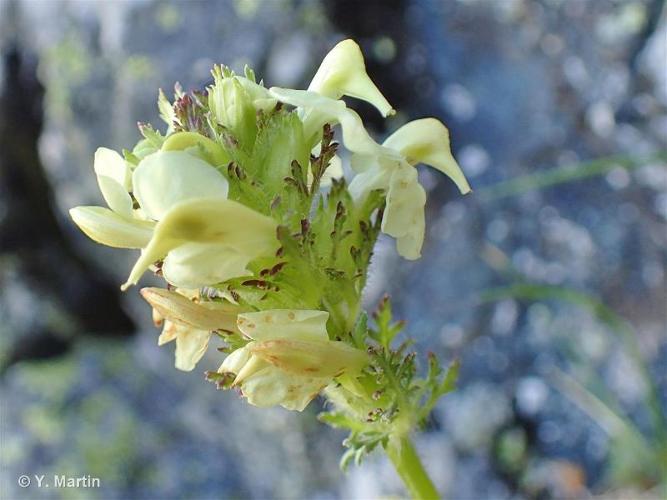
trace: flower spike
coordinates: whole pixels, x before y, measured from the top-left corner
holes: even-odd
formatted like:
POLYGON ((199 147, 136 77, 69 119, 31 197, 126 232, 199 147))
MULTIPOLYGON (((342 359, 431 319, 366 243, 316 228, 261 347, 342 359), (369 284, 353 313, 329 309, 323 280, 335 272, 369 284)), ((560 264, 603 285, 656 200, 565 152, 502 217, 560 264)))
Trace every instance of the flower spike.
POLYGON ((428 118, 407 123, 379 145, 368 132, 360 116, 341 99, 345 96, 370 102, 385 117, 395 112, 369 76, 360 47, 352 40, 343 40, 327 54, 306 90, 266 87, 247 66, 239 76, 226 66, 213 66, 213 83, 203 91, 185 92, 177 83, 173 103, 160 90, 157 107, 168 128, 162 133, 148 124, 139 124, 142 140, 122 154, 103 147, 95 152, 94 170, 107 207, 75 207, 69 212, 74 221, 91 239, 109 246, 142 250, 122 289, 137 283, 149 267, 168 283, 166 288, 142 288, 141 295, 152 307, 154 325, 162 330, 157 343, 175 343, 175 368, 189 372, 204 359, 212 340, 224 342, 216 351, 227 353, 217 371, 208 370, 205 377, 220 389, 234 389, 251 405, 301 411, 321 393, 327 400, 328 411, 318 416, 324 423, 351 430, 342 466, 377 448, 384 448, 415 498, 438 498, 438 494, 420 465, 407 437, 427 417, 439 399, 454 388, 459 364, 444 370, 435 356, 430 356, 427 370, 420 370, 404 339, 397 345, 403 322, 394 322, 389 301, 384 299, 371 320, 363 310, 363 296, 374 249, 381 231, 395 239, 397 252, 406 259, 419 259, 424 240, 426 192, 418 179, 417 163, 428 164, 450 177, 464 194, 471 189, 451 152, 448 129, 436 119, 428 118))

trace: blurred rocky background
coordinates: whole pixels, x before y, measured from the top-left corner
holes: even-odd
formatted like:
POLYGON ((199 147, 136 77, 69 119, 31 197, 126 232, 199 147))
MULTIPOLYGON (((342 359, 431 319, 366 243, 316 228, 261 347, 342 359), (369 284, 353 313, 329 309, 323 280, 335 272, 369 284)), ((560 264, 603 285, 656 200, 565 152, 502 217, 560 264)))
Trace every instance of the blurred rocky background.
POLYGON ((170 347, 158 348, 149 309, 134 289, 121 296, 118 288, 136 255, 96 245, 79 233, 65 215, 69 206, 102 203, 91 168, 95 147, 129 148, 138 139, 137 120, 157 123, 156 88, 201 88, 209 82, 211 64, 222 62, 238 70, 248 62, 269 85, 305 87, 325 52, 343 37, 354 37, 364 49, 370 74, 400 113, 384 124, 369 106, 352 102, 380 138, 410 119, 433 114, 449 124, 454 151, 476 192, 461 199, 445 176, 419 172, 430 193, 427 209, 428 232, 423 259, 413 263, 398 259, 391 241, 380 241, 366 295, 370 309, 387 290, 422 355, 429 350, 448 360, 459 357, 463 364, 459 390, 443 399, 416 445, 447 498, 660 498, 667 486, 667 277, 667 25, 662 0, 329 0, 152 1, 148 0, 0 0, 0 498, 14 499, 63 498, 367 498, 403 494, 389 463, 377 455, 343 475, 337 466, 343 436, 315 422, 319 402, 301 414, 252 408, 231 393, 220 393, 203 380, 203 371, 218 366, 214 349, 190 375, 175 371, 170 347), (17 486, 20 474, 99 476, 101 489, 51 491, 17 486))

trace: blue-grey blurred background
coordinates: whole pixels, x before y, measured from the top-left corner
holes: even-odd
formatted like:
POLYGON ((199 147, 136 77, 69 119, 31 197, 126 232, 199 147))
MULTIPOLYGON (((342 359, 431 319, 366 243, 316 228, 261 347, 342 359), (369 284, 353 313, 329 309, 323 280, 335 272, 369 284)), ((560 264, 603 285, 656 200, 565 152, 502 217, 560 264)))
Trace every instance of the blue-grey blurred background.
POLYGON ((132 1, 0 0, 0 391, 0 497, 4 499, 79 498, 317 498, 372 498, 405 494, 388 461, 378 454, 344 474, 338 469, 344 435, 316 422, 319 400, 302 414, 252 408, 232 392, 222 393, 203 380, 203 370, 216 369, 221 356, 212 349, 192 374, 175 370, 171 345, 158 349, 149 309, 135 288, 122 295, 119 290, 136 254, 97 246, 78 232, 66 215, 70 206, 102 203, 91 167, 96 147, 129 148, 139 139, 136 121, 159 123, 155 102, 158 87, 196 89, 208 84, 212 63, 224 63, 239 71, 248 62, 268 84, 305 88, 326 51, 344 37, 356 38, 366 55, 368 71, 400 114, 384 123, 371 107, 352 101, 379 139, 409 119, 435 115, 450 127, 453 149, 475 192, 462 198, 444 176, 422 169, 419 176, 429 192, 424 258, 414 263, 397 258, 392 240, 380 241, 365 299, 372 309, 385 291, 391 294, 397 316, 406 319, 420 356, 431 350, 443 359, 463 361, 459 389, 442 400, 416 444, 439 489, 452 499, 557 498, 660 498, 667 475, 667 284, 664 271, 667 254, 667 27, 662 0, 336 0, 132 1), (87 490, 19 488, 21 474, 100 477, 101 488, 87 490))

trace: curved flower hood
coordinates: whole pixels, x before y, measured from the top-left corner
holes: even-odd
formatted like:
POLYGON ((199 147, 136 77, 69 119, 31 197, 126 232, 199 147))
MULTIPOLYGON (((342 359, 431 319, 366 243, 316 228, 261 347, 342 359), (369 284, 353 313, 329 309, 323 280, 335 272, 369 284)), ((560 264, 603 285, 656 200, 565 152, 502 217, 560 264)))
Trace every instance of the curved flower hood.
POLYGON ((338 99, 344 95, 366 101, 376 107, 384 117, 395 113, 395 111, 367 74, 363 55, 358 44, 349 38, 337 44, 325 57, 310 84, 307 90, 334 99, 338 99))

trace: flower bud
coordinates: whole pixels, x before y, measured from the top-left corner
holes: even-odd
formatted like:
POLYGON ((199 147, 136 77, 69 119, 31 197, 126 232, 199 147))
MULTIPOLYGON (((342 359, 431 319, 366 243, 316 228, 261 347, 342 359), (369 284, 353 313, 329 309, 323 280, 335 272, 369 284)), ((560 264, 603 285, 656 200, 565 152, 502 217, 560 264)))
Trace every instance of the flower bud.
POLYGON ((244 89, 250 98, 255 109, 267 112, 273 109, 277 103, 276 99, 270 96, 267 88, 246 77, 236 76, 236 80, 244 89))
POLYGON ((212 117, 215 122, 231 130, 238 140, 247 145, 253 143, 256 130, 256 112, 252 99, 244 87, 235 76, 225 76, 220 72, 213 71, 215 82, 209 89, 209 98, 208 102, 212 117))

